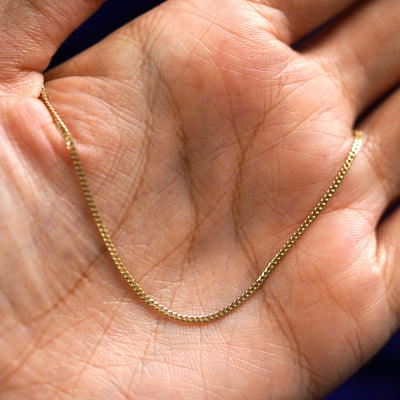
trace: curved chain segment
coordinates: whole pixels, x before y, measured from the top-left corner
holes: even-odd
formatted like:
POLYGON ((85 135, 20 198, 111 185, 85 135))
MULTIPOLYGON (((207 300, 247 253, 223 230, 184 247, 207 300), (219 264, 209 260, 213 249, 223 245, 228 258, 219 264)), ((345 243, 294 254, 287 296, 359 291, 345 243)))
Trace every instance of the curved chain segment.
POLYGON ((71 157, 90 210, 99 232, 110 255, 116 267, 133 291, 148 305, 155 310, 164 315, 175 320, 186 322, 199 323, 213 321, 229 314, 253 296, 262 285, 276 266, 277 266, 322 211, 334 194, 344 179, 362 145, 362 135, 360 131, 356 130, 352 147, 342 167, 333 182, 315 207, 300 226, 292 235, 273 258, 256 280, 247 290, 225 307, 215 312, 205 315, 186 315, 175 312, 159 303, 145 292, 127 269, 121 259, 116 249, 100 215, 84 171, 80 157, 78 153, 73 139, 68 129, 54 108, 49 101, 43 85, 40 97, 48 109, 58 129, 62 134, 71 157))

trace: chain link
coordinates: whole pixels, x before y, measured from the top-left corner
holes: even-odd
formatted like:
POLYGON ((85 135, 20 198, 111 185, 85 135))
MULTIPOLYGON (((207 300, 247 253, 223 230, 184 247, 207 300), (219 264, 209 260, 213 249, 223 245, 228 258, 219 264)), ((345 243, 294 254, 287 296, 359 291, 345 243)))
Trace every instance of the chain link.
POLYGON ((148 305, 155 310, 168 317, 179 321, 195 323, 209 322, 220 318, 232 312, 255 294, 275 268, 323 210, 338 188, 349 170, 354 160, 362 145, 362 135, 360 131, 354 130, 355 137, 350 151, 342 167, 333 182, 315 207, 300 226, 292 235, 272 259, 264 270, 250 287, 243 293, 228 305, 215 312, 205 315, 187 315, 178 313, 173 311, 159 303, 144 291, 125 266, 121 259, 100 215, 83 168, 81 160, 72 137, 68 129, 54 108, 49 101, 43 85, 40 97, 48 109, 58 129, 62 134, 71 157, 87 202, 99 232, 110 255, 116 267, 133 291, 148 305))

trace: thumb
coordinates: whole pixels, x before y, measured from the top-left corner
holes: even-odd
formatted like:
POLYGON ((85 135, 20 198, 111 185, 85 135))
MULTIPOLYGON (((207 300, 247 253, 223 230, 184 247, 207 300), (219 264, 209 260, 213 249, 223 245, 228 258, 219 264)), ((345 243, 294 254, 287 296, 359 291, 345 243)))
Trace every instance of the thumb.
POLYGON ((62 0, 58 1, 50 0, 0 0, 0 41, 2 48, 0 54, 0 90, 2 86, 13 87, 22 83, 26 85, 27 76, 37 75, 36 84, 42 79, 39 73, 46 69, 52 57, 62 42, 100 6, 104 0, 62 0))

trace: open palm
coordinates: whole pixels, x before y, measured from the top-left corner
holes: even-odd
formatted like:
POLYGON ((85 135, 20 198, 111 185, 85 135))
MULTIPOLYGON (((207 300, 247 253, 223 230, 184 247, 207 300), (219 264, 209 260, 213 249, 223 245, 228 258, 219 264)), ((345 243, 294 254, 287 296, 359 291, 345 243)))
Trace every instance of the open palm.
POLYGON ((99 5, 93 0, 16 2, 0 0, 0 78, 1 101, 0 124, 0 227, 0 365, 1 399, 207 399, 297 399, 323 396, 369 359, 397 329, 400 312, 399 236, 400 214, 396 209, 379 224, 384 211, 399 198, 400 94, 398 88, 400 61, 400 3, 396 0, 362 2, 295 51, 290 46, 351 5, 352 0, 319 1, 171 0, 123 28, 85 52, 45 75, 41 75, 60 42, 99 5), (351 146, 354 122, 383 94, 393 92, 360 121, 366 141, 347 178, 327 207, 253 299, 225 318, 206 324, 186 324, 167 319, 144 305, 129 289, 106 254, 83 197, 64 144, 43 103, 38 99, 43 79, 50 99, 75 139, 103 219, 128 269, 146 291, 175 311, 185 314, 205 314, 223 307, 247 288, 316 204, 340 168, 351 146))

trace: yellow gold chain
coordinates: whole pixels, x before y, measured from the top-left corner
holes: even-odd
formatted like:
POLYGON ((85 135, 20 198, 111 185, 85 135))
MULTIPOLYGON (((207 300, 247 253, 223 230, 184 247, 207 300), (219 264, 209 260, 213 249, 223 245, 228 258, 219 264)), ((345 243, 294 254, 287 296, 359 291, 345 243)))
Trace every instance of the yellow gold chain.
POLYGON ((205 315, 186 315, 174 312, 156 301, 145 292, 136 281, 127 269, 121 259, 116 249, 100 215, 84 171, 80 157, 78 153, 73 139, 68 129, 48 99, 43 85, 40 97, 48 109, 56 125, 63 137, 71 157, 90 210, 100 234, 111 257, 116 267, 133 291, 147 304, 153 309, 170 318, 185 322, 209 322, 220 318, 228 314, 233 311, 249 299, 261 286, 275 268, 322 211, 338 188, 349 170, 362 144, 362 135, 360 131, 356 130, 352 147, 342 167, 332 183, 321 199, 304 221, 272 259, 264 270, 250 287, 242 294, 228 305, 218 311, 205 315))

